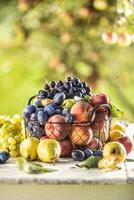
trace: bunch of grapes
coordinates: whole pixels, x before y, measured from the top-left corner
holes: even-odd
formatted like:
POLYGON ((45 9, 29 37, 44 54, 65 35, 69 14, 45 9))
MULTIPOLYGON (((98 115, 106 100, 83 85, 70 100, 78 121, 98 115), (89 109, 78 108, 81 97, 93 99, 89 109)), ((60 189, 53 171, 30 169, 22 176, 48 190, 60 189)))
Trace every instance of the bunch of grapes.
POLYGON ((39 91, 38 94, 39 98, 44 99, 44 98, 48 98, 53 99, 56 94, 59 93, 63 93, 65 95, 66 99, 72 99, 77 96, 78 97, 84 98, 87 95, 91 95, 91 89, 92 88, 88 87, 87 83, 83 82, 81 82, 78 78, 72 77, 68 77, 67 80, 63 81, 64 80, 54 81, 54 80, 49 83, 50 84, 45 84, 44 89, 39 91))
POLYGON ((22 119, 20 115, 17 114, 12 117, 12 118, 4 116, 0 116, 0 151, 2 150, 7 151, 9 152, 11 157, 16 157, 20 155, 20 150, 19 152, 20 144, 25 138, 25 135, 23 129, 22 119))

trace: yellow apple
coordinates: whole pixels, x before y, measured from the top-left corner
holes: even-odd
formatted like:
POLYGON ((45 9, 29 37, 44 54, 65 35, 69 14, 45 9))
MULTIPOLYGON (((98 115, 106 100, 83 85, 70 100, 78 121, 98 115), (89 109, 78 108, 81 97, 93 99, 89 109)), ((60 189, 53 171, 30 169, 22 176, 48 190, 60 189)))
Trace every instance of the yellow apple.
POLYGON ((113 124, 112 124, 110 128, 110 131, 117 130, 121 131, 125 133, 126 129, 126 126, 118 122, 117 122, 113 124))
POLYGON ((30 137, 26 139, 21 143, 20 148, 20 152, 23 158, 24 157, 26 159, 31 161, 37 158, 37 147, 39 143, 39 140, 38 139, 33 137, 30 137))
POLYGON ((38 156, 41 161, 51 163, 51 162, 53 163, 58 160, 61 154, 61 147, 59 143, 59 142, 54 139, 44 139, 46 140, 42 140, 39 144, 37 150, 38 156))
POLYGON ((118 130, 112 130, 114 131, 110 131, 110 141, 116 141, 125 135, 124 134, 122 131, 118 130))

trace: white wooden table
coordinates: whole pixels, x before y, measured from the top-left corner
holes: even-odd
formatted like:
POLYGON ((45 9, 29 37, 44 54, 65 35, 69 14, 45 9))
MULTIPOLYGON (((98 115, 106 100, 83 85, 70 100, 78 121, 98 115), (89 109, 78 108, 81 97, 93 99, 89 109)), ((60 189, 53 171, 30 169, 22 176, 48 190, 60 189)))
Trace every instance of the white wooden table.
MULTIPOLYGON (((134 163, 126 163, 122 165, 122 169, 113 171, 94 169, 89 170, 75 167, 76 162, 72 161, 72 159, 62 159, 54 166, 51 164, 44 164, 44 166, 48 166, 52 168, 57 169, 57 171, 49 173, 43 174, 33 175, 27 174, 17 168, 16 161, 15 159, 11 159, 4 165, 0 165, 0 200, 36 200, 134 200, 134 163)), ((130 157, 134 159, 134 154, 131 154, 130 157)))

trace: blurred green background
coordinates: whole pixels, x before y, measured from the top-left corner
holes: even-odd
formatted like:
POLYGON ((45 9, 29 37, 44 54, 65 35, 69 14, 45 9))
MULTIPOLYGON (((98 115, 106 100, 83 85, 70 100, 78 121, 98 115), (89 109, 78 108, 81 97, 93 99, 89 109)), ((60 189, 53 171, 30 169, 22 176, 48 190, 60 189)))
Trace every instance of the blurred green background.
POLYGON ((29 97, 37 93, 37 90, 41 89, 45 80, 53 80, 63 79, 67 76, 73 75, 78 77, 82 80, 87 82, 92 87, 93 93, 98 92, 106 92, 114 104, 118 105, 125 113, 124 118, 133 122, 134 118, 134 44, 130 44, 129 34, 133 34, 134 30, 132 23, 120 22, 116 12, 116 1, 110 0, 59 0, 6 0, 0 2, 0 115, 5 114, 12 115, 15 113, 21 113, 23 108, 26 104, 29 97), (120 37, 117 43, 110 45, 113 32, 117 33, 120 37), (102 41, 101 34, 108 37, 102 41))

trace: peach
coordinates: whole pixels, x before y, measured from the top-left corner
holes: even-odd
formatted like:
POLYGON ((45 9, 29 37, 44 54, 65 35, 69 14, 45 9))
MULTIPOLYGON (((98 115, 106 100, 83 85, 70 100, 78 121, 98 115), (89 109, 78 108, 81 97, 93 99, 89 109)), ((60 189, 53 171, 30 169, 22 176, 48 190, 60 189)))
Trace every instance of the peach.
POLYGON ((93 138, 90 142, 89 144, 88 142, 88 146, 87 144, 85 148, 87 148, 94 151, 99 150, 102 148, 102 144, 100 140, 97 138, 93 137, 93 138))
POLYGON ((125 135, 124 134, 122 131, 116 130, 112 130, 114 131, 110 131, 110 141, 116 141, 125 135))
POLYGON ((118 138, 118 142, 119 142, 125 147, 127 155, 128 154, 133 150, 133 143, 129 137, 127 136, 125 136, 123 137, 119 139, 118 138))
POLYGON ((68 139, 66 140, 64 140, 59 142, 61 147, 61 156, 64 157, 70 157, 71 155, 72 149, 73 151, 73 146, 70 140, 68 139))
POLYGON ((65 121, 65 117, 61 115, 55 115, 51 116, 45 126, 45 131, 47 136, 51 139, 63 139, 68 135, 71 133, 71 125, 66 123, 65 121))
POLYGON ((93 107, 89 104, 83 101, 79 101, 73 105, 70 112, 72 115, 75 123, 76 122, 85 122, 89 121, 89 115, 90 113, 93 109, 93 107))
POLYGON ((91 128, 90 127, 86 127, 85 125, 85 127, 82 125, 78 125, 76 126, 77 125, 73 126, 71 136, 71 140, 73 144, 78 145, 86 145, 91 141, 93 137, 93 133, 91 128))

